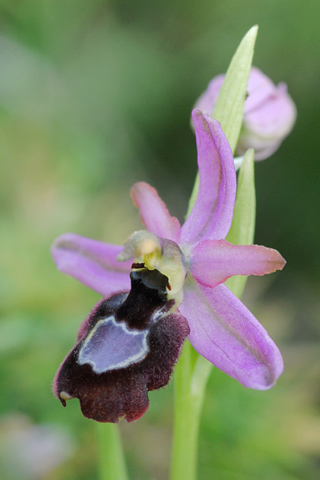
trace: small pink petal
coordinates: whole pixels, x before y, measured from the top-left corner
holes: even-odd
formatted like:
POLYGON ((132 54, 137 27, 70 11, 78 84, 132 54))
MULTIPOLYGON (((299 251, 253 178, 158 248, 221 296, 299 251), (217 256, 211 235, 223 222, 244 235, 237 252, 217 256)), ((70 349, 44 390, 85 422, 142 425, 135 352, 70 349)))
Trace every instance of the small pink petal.
POLYGON ((105 296, 109 295, 112 293, 130 289, 130 279, 129 274, 132 262, 118 262, 116 258, 123 248, 122 246, 114 245, 96 241, 74 234, 64 234, 56 239, 51 248, 51 252, 58 269, 67 274, 72 276, 89 287, 105 296))
POLYGON ((188 338, 195 349, 218 368, 237 380, 245 386, 255 389, 264 390, 272 387, 283 370, 283 360, 277 347, 264 329, 250 312, 236 296, 224 285, 219 285, 213 289, 201 286, 191 279, 185 285, 184 298, 179 310, 189 323, 191 332, 188 338))
POLYGON ((190 265, 190 271, 194 278, 202 285, 213 288, 219 284, 224 282, 230 277, 237 275, 262 275, 271 273, 284 267, 285 261, 281 255, 276 250, 256 245, 234 245, 224 240, 205 240, 197 245, 191 256, 190 265))
POLYGON ((131 195, 134 205, 139 209, 142 221, 148 230, 159 237, 168 239, 174 241, 179 241, 181 227, 177 218, 171 216, 164 202, 163 202, 154 188, 145 182, 139 182, 134 184, 131 190, 131 195))
POLYGON ((236 190, 236 177, 232 151, 218 121, 206 116, 198 109, 194 109, 192 113, 197 143, 199 175, 199 192, 194 207, 182 228, 181 235, 181 243, 190 244, 195 244, 205 238, 216 239, 225 238, 230 228, 232 220, 236 190))

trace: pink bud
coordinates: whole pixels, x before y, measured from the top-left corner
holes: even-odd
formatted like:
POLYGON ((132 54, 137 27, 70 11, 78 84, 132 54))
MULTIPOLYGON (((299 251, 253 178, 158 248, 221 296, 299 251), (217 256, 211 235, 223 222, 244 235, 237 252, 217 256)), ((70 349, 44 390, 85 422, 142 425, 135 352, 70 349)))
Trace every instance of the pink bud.
MULTIPOLYGON (((294 103, 289 95, 285 84, 281 83, 277 86, 265 75, 258 68, 252 67, 250 74, 248 85, 248 97, 245 104, 243 123, 238 143, 236 149, 236 155, 243 155, 248 148, 255 148, 255 160, 262 160, 267 158, 278 149, 281 143, 291 131, 294 125, 296 118, 296 108, 294 103)), ((226 75, 219 75, 210 82, 206 90, 196 102, 196 106, 203 111, 212 116, 214 107, 225 76, 226 75)))

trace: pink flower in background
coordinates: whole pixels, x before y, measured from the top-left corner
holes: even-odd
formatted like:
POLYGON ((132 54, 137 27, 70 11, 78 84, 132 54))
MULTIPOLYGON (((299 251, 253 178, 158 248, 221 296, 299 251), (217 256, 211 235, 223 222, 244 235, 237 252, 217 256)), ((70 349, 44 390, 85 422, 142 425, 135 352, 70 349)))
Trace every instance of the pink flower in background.
POLYGON ((247 387, 263 390, 272 387, 283 369, 282 357, 277 347, 257 320, 243 304, 223 283, 232 275, 263 275, 283 268, 285 263, 278 251, 257 245, 233 245, 225 240, 232 222, 236 190, 236 177, 232 152, 219 123, 196 108, 192 114, 196 135, 200 184, 196 202, 186 222, 181 227, 178 220, 171 216, 154 188, 143 181, 134 185, 131 192, 134 203, 138 208, 147 231, 139 231, 130 236, 124 247, 96 241, 73 234, 62 235, 53 243, 52 254, 58 268, 108 298, 100 302, 81 326, 77 344, 62 364, 54 379, 54 392, 64 405, 69 398, 79 397, 84 415, 99 421, 115 421, 124 416, 130 421, 140 417, 148 407, 148 391, 165 385, 169 381, 172 370, 187 336, 195 349, 213 364, 247 387))
MULTIPOLYGON (((296 108, 294 103, 287 91, 286 85, 283 82, 275 86, 273 82, 257 68, 252 67, 248 84, 248 97, 245 104, 243 123, 238 144, 236 148, 236 155, 243 155, 248 148, 255 148, 255 160, 262 160, 267 158, 273 154, 279 147, 283 141, 291 131, 296 121, 296 108)), ((205 92, 200 96, 195 105, 209 116, 212 116, 214 108, 217 98, 225 77, 225 75, 218 75, 209 84, 205 92)))
POLYGON ((1 478, 25 480, 42 480, 45 478, 55 478, 54 471, 57 467, 66 461, 73 455, 76 446, 74 440, 66 428, 55 424, 48 423, 34 424, 31 418, 20 412, 13 412, 0 417, 0 441, 1 447, 0 452, 1 478))

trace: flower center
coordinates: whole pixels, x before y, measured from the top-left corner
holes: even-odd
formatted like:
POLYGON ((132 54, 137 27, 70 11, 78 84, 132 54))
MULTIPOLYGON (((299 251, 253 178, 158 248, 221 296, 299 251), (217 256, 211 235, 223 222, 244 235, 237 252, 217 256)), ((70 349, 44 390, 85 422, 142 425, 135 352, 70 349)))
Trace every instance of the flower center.
POLYGON ((167 300, 174 299, 176 309, 180 304, 183 297, 183 287, 187 272, 185 265, 184 257, 178 245, 174 242, 170 240, 160 238, 148 231, 137 231, 130 236, 124 246, 123 250, 117 257, 117 261, 125 261, 133 259, 132 271, 142 268, 150 270, 157 270, 168 278, 167 293, 167 300))

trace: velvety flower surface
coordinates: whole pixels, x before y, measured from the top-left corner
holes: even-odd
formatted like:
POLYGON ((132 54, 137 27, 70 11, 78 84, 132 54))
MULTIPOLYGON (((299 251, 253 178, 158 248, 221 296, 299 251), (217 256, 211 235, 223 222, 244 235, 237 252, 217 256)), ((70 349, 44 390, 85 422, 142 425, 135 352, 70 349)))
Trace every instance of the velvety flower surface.
POLYGON ((179 356, 183 344, 190 331, 187 321, 181 314, 169 312, 174 302, 166 300, 166 290, 167 278, 156 270, 150 271, 144 268, 132 269, 131 276, 132 289, 128 292, 118 293, 98 303, 80 327, 77 344, 62 363, 55 377, 53 388, 55 394, 65 407, 67 399, 78 398, 84 415, 97 421, 117 423, 123 417, 129 422, 138 419, 145 413, 149 404, 148 391, 160 388, 168 384, 175 364, 179 356))
MULTIPOLYGON (((218 122, 196 109, 192 113, 196 136, 200 185, 196 201, 190 215, 182 227, 177 219, 171 216, 154 188, 143 182, 135 184, 131 191, 133 202, 138 208, 147 231, 135 232, 123 247, 92 240, 73 234, 65 234, 57 239, 52 248, 53 257, 59 269, 84 283, 109 299, 102 301, 80 329, 78 343, 61 366, 54 383, 54 392, 61 401, 75 397, 80 398, 84 413, 104 410, 98 406, 93 407, 93 403, 106 403, 105 397, 116 399, 115 384, 128 392, 128 396, 122 392, 120 396, 122 404, 130 400, 130 392, 141 392, 141 415, 124 413, 129 420, 141 416, 147 406, 146 391, 157 387, 149 370, 157 362, 159 378, 162 370, 167 382, 186 334, 196 350, 216 366, 247 387, 264 390, 272 387, 284 368, 280 352, 265 330, 245 306, 223 283, 233 275, 263 275, 284 267, 285 262, 277 251, 261 246, 235 246, 225 240, 232 221, 236 190, 236 176, 231 149, 218 122), (146 272, 157 272, 165 278, 165 304, 146 305, 148 320, 143 329, 145 336, 128 338, 125 333, 132 325, 120 327, 115 322, 121 322, 118 311, 124 299, 136 294, 133 283, 130 293, 117 293, 130 289, 129 271, 134 260, 132 273, 136 268, 146 272), (161 344, 169 363, 163 365, 150 337, 155 339, 162 336, 161 344), (123 351, 118 360, 108 353, 112 343, 123 351), (111 343, 106 333, 109 328, 114 336, 111 343), (99 346, 97 353, 94 348, 95 340, 99 346), (114 306, 115 299, 121 299, 120 303, 114 306), (122 382, 124 375, 129 383, 122 382), (161 322, 165 324, 162 331, 161 322)), ((116 421, 101 417, 92 417, 102 421, 116 421)), ((160 294, 159 283, 152 286, 160 294)), ((118 407, 117 418, 122 415, 118 407)), ((164 385, 163 378, 158 384, 164 385)))
MULTIPOLYGON (((255 160, 262 160, 267 158, 278 149, 282 142, 292 130, 296 119, 296 108, 294 103, 287 91, 286 85, 283 82, 276 86, 272 81, 257 68, 252 67, 249 78, 248 87, 248 98, 246 99, 242 129, 236 151, 237 155, 243 155, 248 148, 255 148, 255 160)), ((210 82, 206 90, 196 102, 196 106, 208 115, 212 115, 225 75, 219 75, 210 82)))

